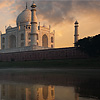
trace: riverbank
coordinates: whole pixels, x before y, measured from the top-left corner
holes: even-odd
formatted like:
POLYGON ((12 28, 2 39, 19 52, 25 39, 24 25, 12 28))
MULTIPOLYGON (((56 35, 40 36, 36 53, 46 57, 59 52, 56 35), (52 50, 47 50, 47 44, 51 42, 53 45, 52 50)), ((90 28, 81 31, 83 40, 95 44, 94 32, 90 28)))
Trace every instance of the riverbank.
POLYGON ((0 62, 0 68, 5 68, 3 69, 8 68, 73 68, 71 69, 76 68, 84 68, 88 69, 89 68, 94 68, 92 69, 96 68, 100 68, 100 58, 91 58, 89 59, 70 59, 56 60, 48 60, 34 61, 24 61, 20 62, 22 61, 18 62, 19 61, 15 62, 0 62))

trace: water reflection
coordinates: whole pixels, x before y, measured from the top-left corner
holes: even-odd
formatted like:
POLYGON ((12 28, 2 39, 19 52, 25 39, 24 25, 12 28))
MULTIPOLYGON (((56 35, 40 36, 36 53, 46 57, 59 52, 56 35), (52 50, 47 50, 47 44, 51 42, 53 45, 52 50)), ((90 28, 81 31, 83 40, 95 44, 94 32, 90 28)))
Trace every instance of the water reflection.
POLYGON ((28 85, 10 85, 12 84, 9 85, 5 84, 7 85, 2 84, 1 87, 0 92, 1 90, 1 99, 0 100, 55 100, 55 90, 54 86, 47 86, 33 85, 32 86, 28 85))
POLYGON ((100 76, 100 71, 98 70, 77 70, 69 70, 71 71, 55 72, 18 72, 4 72, 0 73, 0 100, 100 100, 100 76))

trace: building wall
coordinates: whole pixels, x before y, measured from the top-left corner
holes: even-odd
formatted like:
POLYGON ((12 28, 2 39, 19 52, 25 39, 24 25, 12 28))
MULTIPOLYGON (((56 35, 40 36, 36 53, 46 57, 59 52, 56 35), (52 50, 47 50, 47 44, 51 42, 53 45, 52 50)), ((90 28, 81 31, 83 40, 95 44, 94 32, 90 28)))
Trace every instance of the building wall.
MULTIPOLYGON (((14 36, 16 41, 16 47, 12 47, 14 48, 17 48, 26 46, 30 46, 30 44, 29 44, 31 41, 29 38, 31 31, 31 26, 29 25, 27 26, 23 26, 11 28, 7 28, 6 31, 6 33, 1 35, 1 49, 11 49, 11 50, 13 49, 9 46, 12 45, 14 45, 13 38, 10 38, 10 36, 14 36), (22 33, 24 38, 22 40, 21 37, 22 33), (3 42, 3 37, 5 40, 5 42, 3 42)), ((54 48, 54 42, 53 40, 53 44, 51 41, 51 38, 52 36, 54 40, 54 35, 56 33, 54 32, 50 32, 50 29, 46 27, 40 26, 39 25, 38 32, 38 37, 37 42, 38 46, 39 46, 43 47, 42 42, 43 42, 42 39, 43 35, 46 35, 48 38, 48 46, 50 49, 52 44, 53 45, 54 48)))
POLYGON ((6 37, 5 39, 6 35, 5 34, 1 34, 1 48, 4 49, 5 47, 6 37))
MULTIPOLYGON (((0 44, 1 42, 1 36, 2 32, 0 30, 0 44)), ((1 43, 0 45, 0 50, 1 48, 1 43)))
POLYGON ((48 46, 50 49, 52 44, 54 48, 55 41, 54 43, 55 32, 54 31, 52 32, 51 33, 50 29, 44 26, 39 26, 38 30, 39 38, 39 46, 44 46, 42 44, 43 40, 42 42, 42 38, 45 34, 48 38, 48 46), (53 42, 51 42, 51 37, 53 37, 53 42))
POLYGON ((0 56, 0 61, 22 61, 37 60, 52 59, 62 59, 77 58, 87 58, 88 56, 83 52, 82 52, 79 50, 73 47, 71 48, 65 48, 53 49, 41 50, 27 51, 20 52, 10 53, 1 53, 0 56))

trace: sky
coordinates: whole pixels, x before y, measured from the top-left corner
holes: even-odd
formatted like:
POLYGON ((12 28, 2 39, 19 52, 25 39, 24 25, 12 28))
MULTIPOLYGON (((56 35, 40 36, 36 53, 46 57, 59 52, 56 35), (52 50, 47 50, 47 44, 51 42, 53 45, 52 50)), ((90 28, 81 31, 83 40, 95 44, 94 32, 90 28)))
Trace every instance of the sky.
MULTIPOLYGON (((100 34, 100 0, 34 0, 37 5, 37 12, 38 22, 40 22, 42 26, 44 23, 47 28, 50 24, 53 31, 54 29, 55 31, 55 47, 57 48, 66 47, 70 47, 74 46, 74 22, 77 20, 79 23, 79 39, 81 39, 85 37, 92 36, 99 34, 100 34)), ((3 33, 5 33, 5 25, 6 27, 10 25, 14 27, 16 26, 16 19, 19 14, 25 9, 26 3, 27 1, 28 5, 28 9, 31 9, 30 6, 32 4, 32 0, 0 0, 0 31, 3 33)))

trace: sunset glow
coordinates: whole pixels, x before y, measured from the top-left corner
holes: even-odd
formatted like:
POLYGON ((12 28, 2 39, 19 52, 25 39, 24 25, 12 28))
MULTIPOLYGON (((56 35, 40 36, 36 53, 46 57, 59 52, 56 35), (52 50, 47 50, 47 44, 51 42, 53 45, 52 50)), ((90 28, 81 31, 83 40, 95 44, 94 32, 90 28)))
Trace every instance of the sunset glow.
MULTIPOLYGON (((69 0, 61 1, 52 1, 44 0, 46 1, 41 1, 37 0, 39 1, 35 1, 38 6, 37 9, 38 22, 41 22, 41 25, 45 24, 48 28, 49 25, 51 25, 53 31, 54 29, 56 33, 55 36, 55 47, 72 47, 74 42, 74 23, 77 19, 79 23, 79 38, 83 38, 88 36, 92 36, 100 33, 100 1, 98 0, 99 1, 94 0, 96 1, 91 0, 93 1, 84 0, 86 1, 79 0, 75 0, 67 1, 69 0)), ((26 5, 26 1, 28 4, 28 9, 30 9, 30 4, 31 6, 32 1, 26 0, 0 0, 0 31, 2 31, 2 33, 5 33, 5 26, 9 26, 10 25, 14 27, 16 26, 16 19, 19 13, 23 11, 21 10, 24 10, 26 5)))

